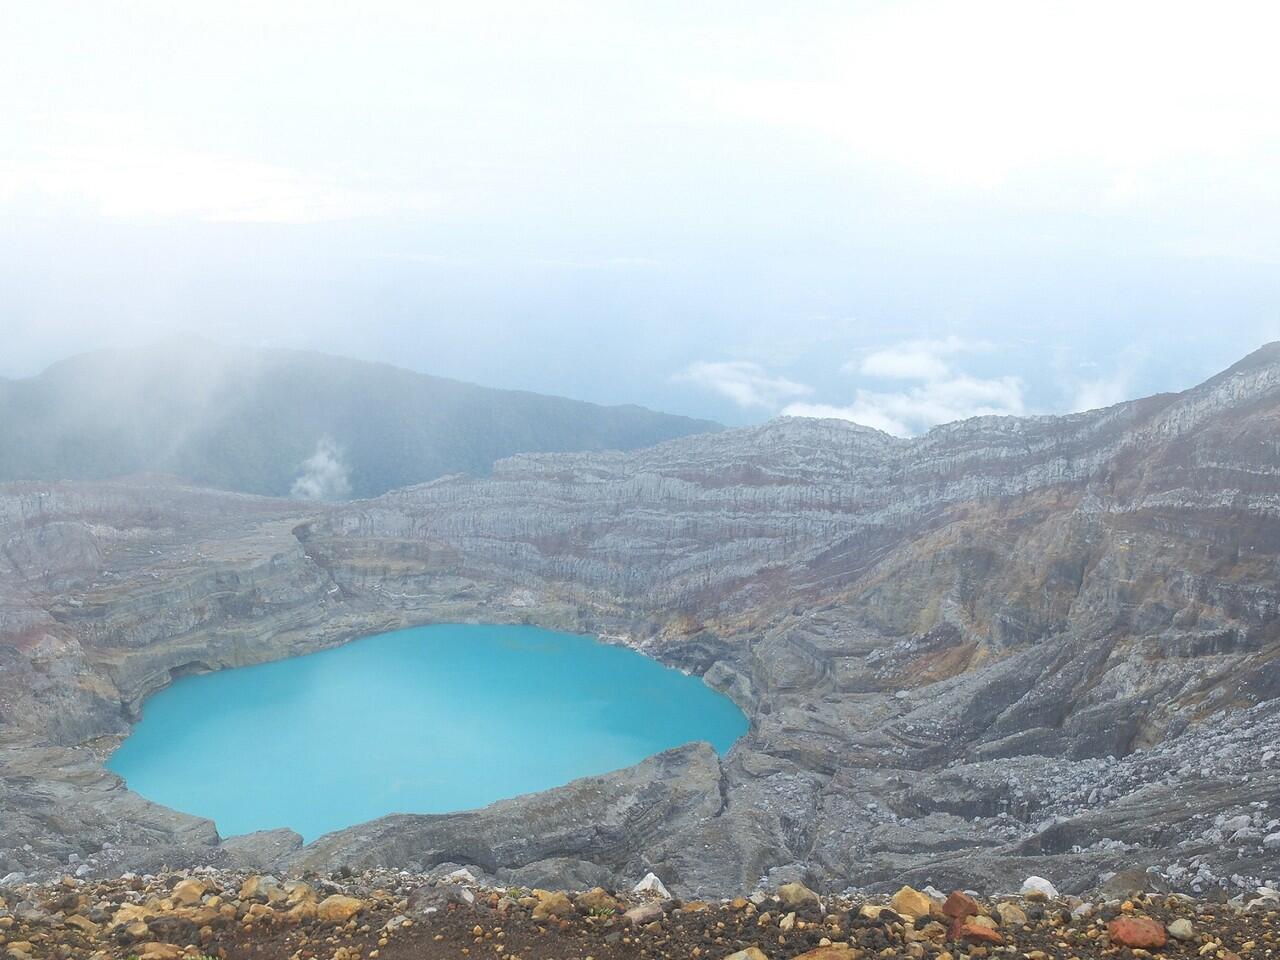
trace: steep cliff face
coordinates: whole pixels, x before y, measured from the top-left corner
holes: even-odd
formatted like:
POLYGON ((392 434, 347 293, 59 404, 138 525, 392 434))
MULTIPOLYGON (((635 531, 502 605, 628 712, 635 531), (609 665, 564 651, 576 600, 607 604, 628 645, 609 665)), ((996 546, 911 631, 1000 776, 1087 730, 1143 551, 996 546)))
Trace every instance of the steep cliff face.
MULTIPOLYGON (((120 733, 142 697, 182 673, 289 655, 384 627, 435 620, 528 621, 609 635, 704 675, 750 711, 753 729, 710 777, 699 755, 670 760, 644 776, 646 801, 610 810, 664 810, 662 831, 549 832, 565 843, 484 847, 488 831, 517 835, 549 817, 537 798, 506 803, 477 818, 401 817, 333 835, 295 855, 299 867, 466 861, 526 883, 654 867, 683 890, 720 891, 798 875, 829 885, 915 880, 992 883, 1034 869, 1083 887, 1108 870, 1140 863, 1185 886, 1280 876, 1280 854, 1262 844, 1280 813, 1280 760, 1266 746, 1280 722, 1280 350, 1272 345, 1196 389, 1063 418, 976 418, 905 441, 840 421, 784 420, 627 453, 523 455, 498 462, 489 478, 451 477, 329 510, 153 483, 0 487, 0 629, 5 660, 0 692, 11 765, 31 777, 30 744, 41 741, 92 770, 83 742, 120 733), (1225 849, 1222 822, 1244 831, 1225 849)), ((101 836, 44 828, 49 855, 65 855, 69 836, 101 858, 101 836)), ((139 805, 152 841, 113 844, 148 857, 166 814, 139 805)), ((200 856, 226 855, 209 836, 200 856)))

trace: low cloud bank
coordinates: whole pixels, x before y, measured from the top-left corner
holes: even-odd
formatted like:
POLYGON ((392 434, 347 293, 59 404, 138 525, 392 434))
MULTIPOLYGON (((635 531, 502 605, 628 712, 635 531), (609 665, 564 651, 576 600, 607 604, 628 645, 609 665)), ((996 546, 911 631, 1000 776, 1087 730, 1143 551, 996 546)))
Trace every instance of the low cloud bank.
MULTIPOLYGON (((807 399, 813 392, 808 385, 775 375, 758 363, 746 361, 696 362, 676 377, 694 383, 734 401, 739 407, 771 410, 785 416, 844 419, 902 437, 918 435, 937 425, 980 416, 1023 416, 1034 412, 1027 401, 1026 385, 1018 375, 976 376, 965 369, 964 357, 996 350, 989 342, 950 336, 936 339, 913 339, 879 348, 844 364, 841 371, 877 385, 856 387, 850 403, 817 402, 807 399)), ((1064 405, 1071 412, 1115 404, 1129 397, 1130 378, 1122 372, 1115 376, 1090 379, 1073 378, 1062 382, 1064 405)))

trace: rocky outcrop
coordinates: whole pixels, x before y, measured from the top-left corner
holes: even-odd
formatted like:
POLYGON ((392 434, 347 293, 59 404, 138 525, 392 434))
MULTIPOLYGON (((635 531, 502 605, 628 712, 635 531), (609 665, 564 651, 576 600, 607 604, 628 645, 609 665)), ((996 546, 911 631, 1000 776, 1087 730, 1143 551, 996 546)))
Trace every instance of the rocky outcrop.
POLYGON ((148 860, 159 847, 214 861, 232 855, 206 824, 155 808, 130 794, 97 763, 146 695, 181 674, 297 654, 376 630, 431 621, 526 622, 599 634, 703 675, 751 714, 752 730, 722 761, 694 747, 617 774, 456 816, 386 818, 278 855, 276 866, 322 868, 466 863, 517 882, 602 883, 656 866, 676 891, 699 893, 767 883, 988 886, 1037 872, 1068 890, 1095 886, 1120 867, 1150 868, 1153 881, 1203 891, 1275 879, 1280 697, 1280 347, 1268 347, 1196 389, 1063 418, 976 418, 906 441, 843 422, 790 419, 625 453, 523 455, 500 462, 488 478, 452 477, 340 507, 325 508, 190 489, 158 479, 116 484, 11 485, 0 489, 0 699, 10 797, 43 791, 67 804, 66 822, 39 820, 34 810, 0 823, 0 869, 32 869, 77 855, 103 865, 148 860))

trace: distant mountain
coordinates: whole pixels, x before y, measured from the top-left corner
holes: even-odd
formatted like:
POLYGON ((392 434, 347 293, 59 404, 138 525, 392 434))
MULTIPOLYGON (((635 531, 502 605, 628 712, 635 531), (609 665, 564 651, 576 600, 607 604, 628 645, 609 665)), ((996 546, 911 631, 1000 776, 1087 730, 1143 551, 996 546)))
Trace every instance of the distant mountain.
POLYGON ((493 389, 373 363, 299 351, 226 349, 202 342, 187 341, 135 351, 99 351, 66 360, 27 380, 0 380, 0 481, 105 478, 147 472, 170 473, 200 484, 257 494, 366 497, 452 473, 486 474, 496 460, 520 452, 627 450, 721 427, 713 422, 657 413, 637 406, 605 406, 528 392, 493 389))

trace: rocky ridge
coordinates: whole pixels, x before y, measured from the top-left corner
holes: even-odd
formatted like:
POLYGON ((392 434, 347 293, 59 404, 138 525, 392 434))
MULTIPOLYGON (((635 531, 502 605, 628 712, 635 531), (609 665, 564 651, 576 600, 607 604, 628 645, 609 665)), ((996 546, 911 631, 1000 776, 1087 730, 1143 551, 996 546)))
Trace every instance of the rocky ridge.
POLYGON ((276 871, 395 868, 422 870, 453 861, 497 882, 549 887, 630 882, 652 869, 681 895, 717 895, 799 879, 824 891, 911 883, 995 888, 1033 872, 1080 892, 1135 868, 1147 886, 1230 895, 1280 878, 1280 444, 1280 347, 1270 346, 1195 389, 1062 418, 977 418, 906 441, 839 421, 783 420, 621 454, 522 455, 500 462, 487 479, 452 477, 330 509, 189 488, 160 478, 105 484, 11 484, 0 490, 0 868, 33 874, 82 868, 85 875, 171 864, 257 864, 276 871), (223 840, 209 823, 149 805, 100 767, 145 696, 180 675, 301 653, 384 628, 448 620, 534 623, 602 635, 699 674, 743 705, 753 729, 724 759, 695 744, 618 773, 457 815, 392 817, 330 835, 302 849, 289 835, 223 840))

